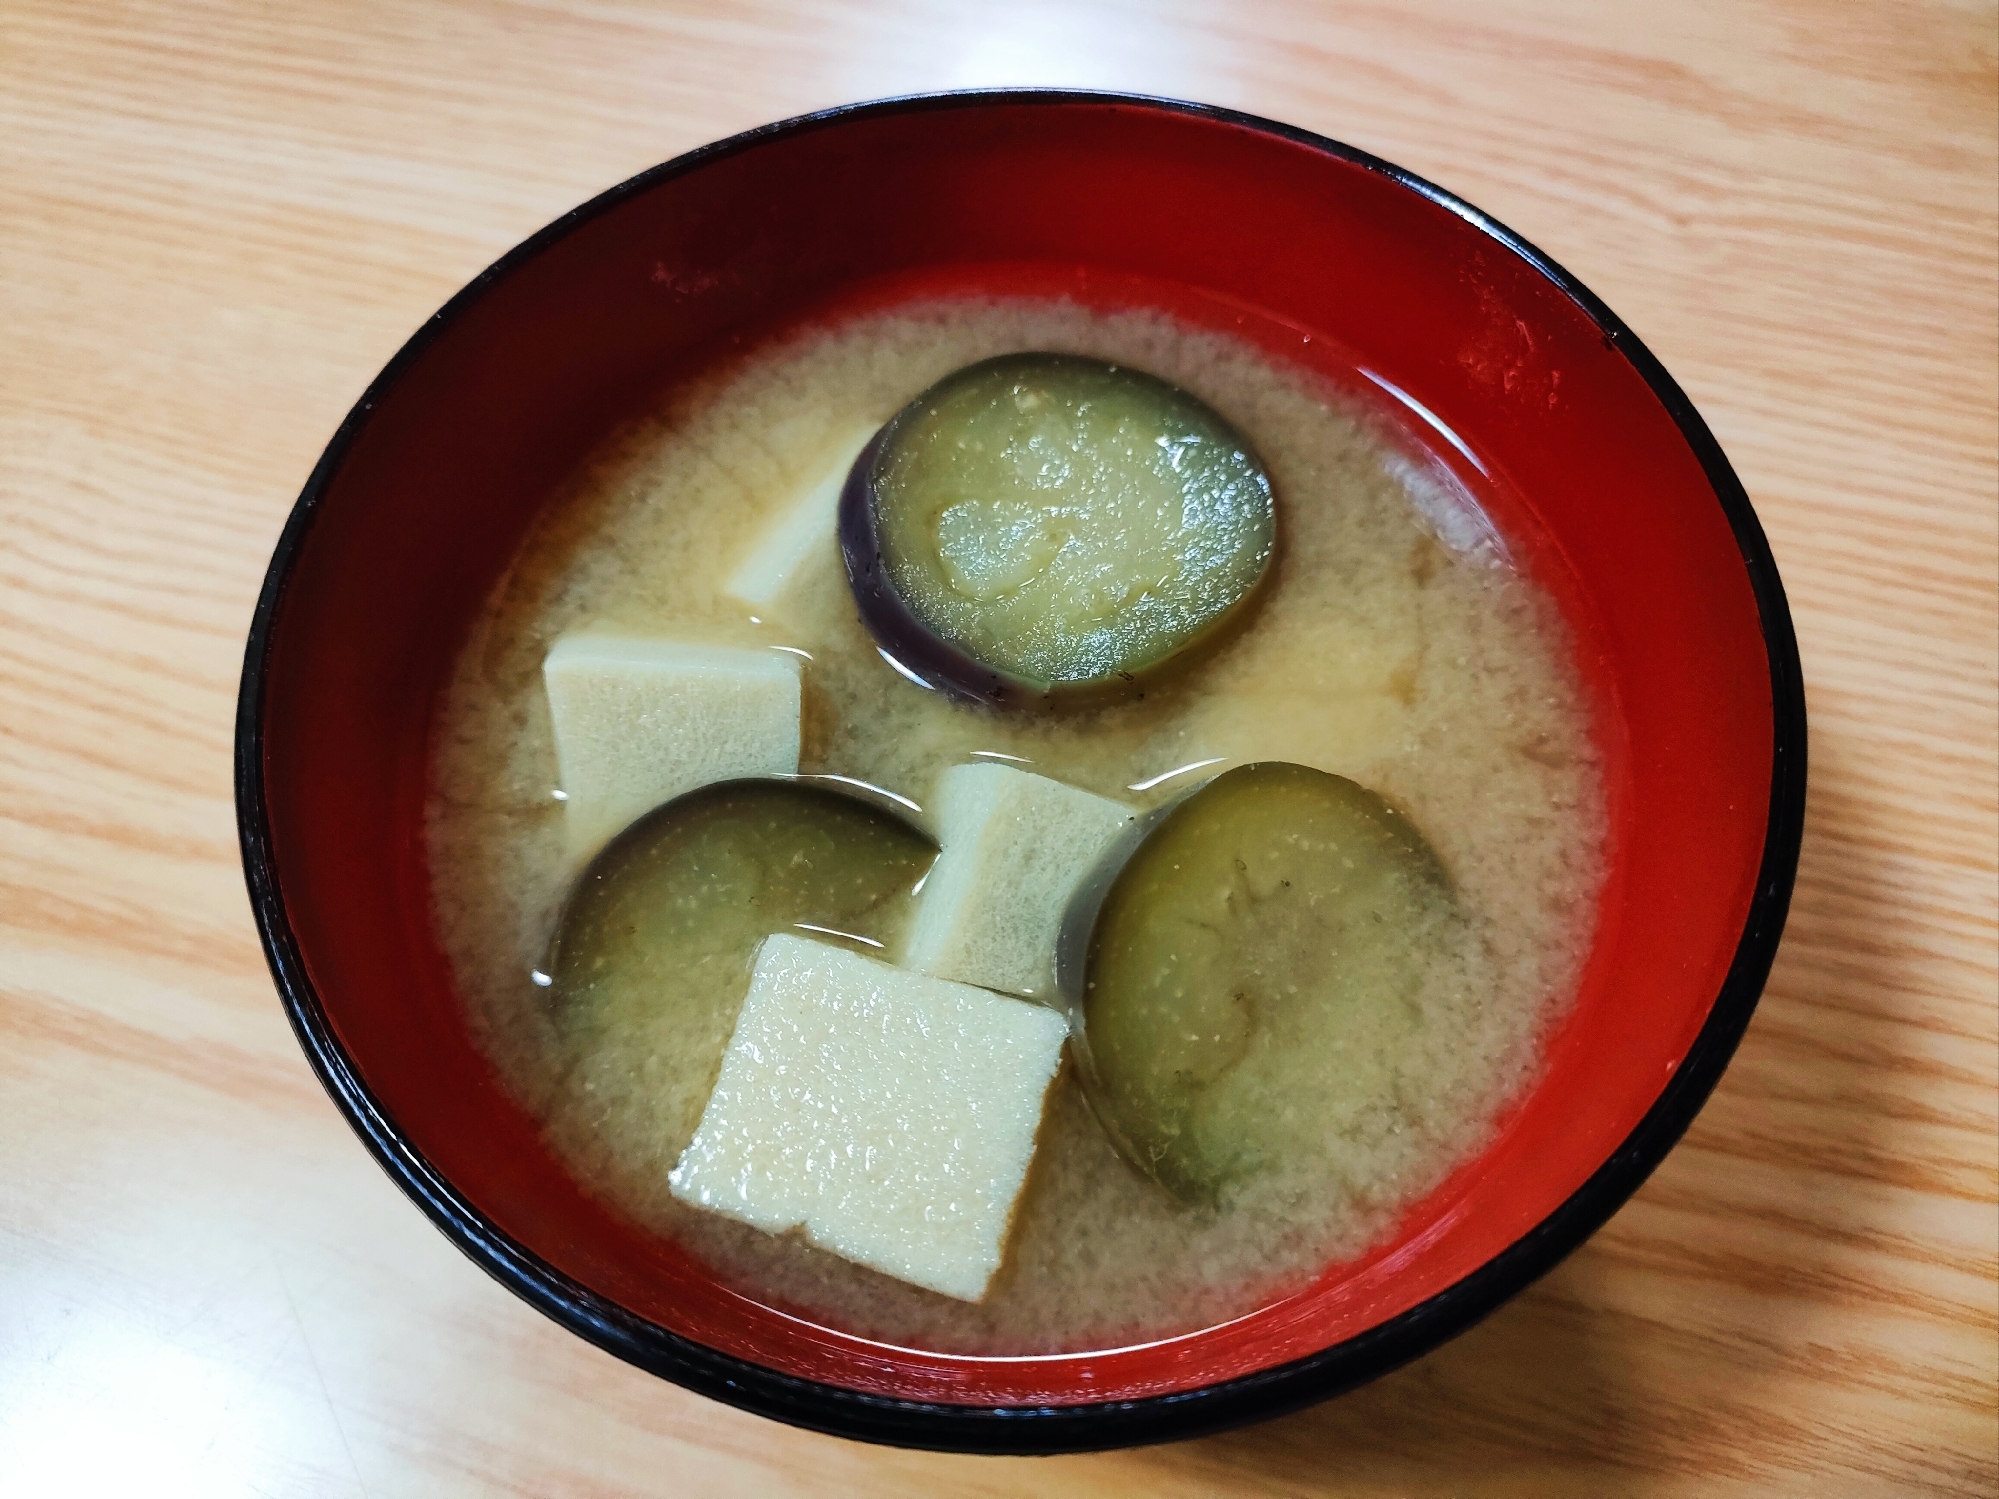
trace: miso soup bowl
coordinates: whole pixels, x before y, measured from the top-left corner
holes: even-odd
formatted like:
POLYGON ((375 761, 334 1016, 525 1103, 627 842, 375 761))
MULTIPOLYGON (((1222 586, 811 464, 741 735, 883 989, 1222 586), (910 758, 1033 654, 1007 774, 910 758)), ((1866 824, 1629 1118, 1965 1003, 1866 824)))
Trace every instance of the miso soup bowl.
POLYGON ((1090 1450, 1208 1433, 1335 1395, 1436 1347, 1500 1305, 1574 1249, 1632 1194, 1690 1124, 1741 1038, 1777 947, 1793 880, 1805 793, 1806 718, 1792 623, 1764 533, 1723 453, 1673 378, 1608 308, 1545 254, 1450 193, 1360 151, 1275 123, 1187 103, 1078 92, 948 94, 842 108, 750 132, 647 171, 566 215, 496 262, 419 329, 338 427, 277 544, 249 638, 236 733, 239 825, 250 893, 278 989, 312 1067, 380 1164, 466 1255, 543 1313, 621 1359, 710 1397, 792 1424, 878 1442, 985 1453, 1090 1450), (592 444, 654 393, 769 332, 911 297, 955 293, 1061 295, 1098 307, 1161 307, 1390 402, 1466 488, 1570 623, 1609 785, 1609 871, 1578 996, 1549 1036, 1541 1068, 1488 1143, 1359 1261, 1329 1266, 1311 1288, 1235 1322, 1163 1341, 1043 1357, 965 1358, 872 1343, 745 1298, 677 1246, 624 1220, 575 1181, 480 1053, 433 928, 422 824, 433 709, 455 653, 534 515, 592 444))

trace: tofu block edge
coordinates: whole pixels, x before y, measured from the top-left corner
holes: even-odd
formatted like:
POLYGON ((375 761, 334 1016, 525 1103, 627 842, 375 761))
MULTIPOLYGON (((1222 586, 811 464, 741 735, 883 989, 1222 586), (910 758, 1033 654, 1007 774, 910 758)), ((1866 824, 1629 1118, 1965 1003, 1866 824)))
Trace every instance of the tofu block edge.
POLYGON ((829 560, 837 546, 837 514, 840 495, 855 460, 879 429, 879 422, 842 431, 825 450, 812 478, 800 493, 758 537, 726 582, 725 593, 758 609, 773 605, 812 560, 814 549, 822 546, 829 560))
POLYGON ((800 747, 801 673, 797 657, 763 649, 692 644, 588 632, 560 637, 543 660, 543 677, 555 747, 571 856, 580 863, 635 819, 658 805, 712 782, 749 776, 796 774, 800 747))
POLYGON ((922 972, 1007 993, 1042 998, 1052 996, 1055 983, 1055 953, 1063 913, 1082 880, 1136 813, 1131 807, 1062 782, 995 762, 954 766, 942 773, 932 802, 941 853, 926 882, 906 941, 905 964, 922 972))
POLYGON ((1067 1037, 1063 1016, 1038 1005, 896 968, 827 943, 778 933, 758 951, 749 991, 700 1124, 668 1179, 673 1196, 776 1234, 799 1228, 810 1242, 858 1263, 959 1300, 979 1301, 999 1267, 1067 1037))

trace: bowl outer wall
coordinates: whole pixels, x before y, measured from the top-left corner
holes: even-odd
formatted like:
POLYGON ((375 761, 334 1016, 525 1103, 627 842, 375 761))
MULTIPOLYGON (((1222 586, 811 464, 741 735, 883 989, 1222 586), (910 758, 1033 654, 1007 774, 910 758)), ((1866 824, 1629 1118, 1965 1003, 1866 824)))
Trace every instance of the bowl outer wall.
POLYGON ((419 331, 350 414, 311 477, 279 544, 251 634, 238 722, 239 815, 252 898, 280 992, 315 1070, 381 1162, 466 1253, 531 1302, 612 1352, 707 1394, 805 1426, 884 1441, 963 1450, 1058 1451, 1184 1436, 1273 1413, 1374 1377, 1461 1330, 1560 1259, 1634 1190, 1699 1109, 1746 1024, 1782 929, 1803 813, 1804 717, 1795 641, 1768 545, 1724 457, 1679 388, 1607 309, 1539 252, 1449 195, 1349 148, 1221 110, 1113 96, 1011 92, 885 102, 771 126, 667 164, 583 206, 502 259, 419 331), (1487 1152, 1414 1212, 1393 1244, 1291 1301, 1228 1327, 1140 1349, 1028 1360, 949 1359, 872 1346, 753 1305, 579 1192, 502 1089, 469 1036, 453 994, 431 927, 421 833, 429 707, 470 617, 542 500, 637 390, 708 361, 781 293, 797 308, 873 283, 890 299, 925 279, 959 288, 1066 290, 1113 304, 1136 294, 1244 332, 1304 363, 1362 355, 1378 383, 1409 393, 1471 444, 1500 527, 1567 611, 1608 729, 1614 857, 1598 941, 1575 1013, 1552 1040, 1542 1083, 1487 1152))

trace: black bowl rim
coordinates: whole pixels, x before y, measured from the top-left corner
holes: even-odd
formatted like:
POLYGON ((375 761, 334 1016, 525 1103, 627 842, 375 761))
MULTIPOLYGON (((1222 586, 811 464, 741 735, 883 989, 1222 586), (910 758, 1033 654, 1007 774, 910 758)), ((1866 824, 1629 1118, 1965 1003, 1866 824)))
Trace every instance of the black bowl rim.
POLYGON ((543 1313, 618 1358, 707 1396, 799 1427, 882 1444, 966 1453, 1034 1454, 1111 1449, 1205 1435, 1300 1408, 1383 1375, 1466 1330, 1555 1266, 1625 1203, 1680 1138, 1717 1083, 1751 1018, 1778 947, 1795 878, 1806 801, 1807 729, 1801 666, 1786 596, 1764 532, 1739 479, 1686 394, 1632 331, 1575 277, 1524 238, 1446 190, 1368 153, 1307 131, 1235 110, 1143 94, 1026 88, 915 94, 827 109, 747 131, 645 171, 563 215, 495 261, 418 328, 348 413, 309 476, 277 542, 249 631, 236 720, 235 784, 240 840, 250 901, 281 1001, 315 1074, 384 1170, 473 1262, 543 1313), (335 1035, 308 976, 278 877, 265 798, 263 726, 270 654, 287 584, 341 463, 378 405, 411 363, 490 287, 581 224, 660 183, 757 146, 860 119, 993 105, 1110 106, 1176 113, 1243 127, 1316 150, 1385 177, 1461 218, 1558 287, 1588 315, 1645 380, 1696 454, 1735 537, 1760 614, 1772 689, 1774 766, 1760 873, 1732 964, 1696 1040, 1645 1117, 1587 1181, 1542 1221, 1468 1276, 1374 1328, 1304 1358, 1197 1389, 1138 1399, 1057 1406, 984 1406, 921 1402, 873 1395, 782 1373, 708 1348, 637 1316, 572 1280, 505 1235, 442 1177, 376 1099, 335 1035))

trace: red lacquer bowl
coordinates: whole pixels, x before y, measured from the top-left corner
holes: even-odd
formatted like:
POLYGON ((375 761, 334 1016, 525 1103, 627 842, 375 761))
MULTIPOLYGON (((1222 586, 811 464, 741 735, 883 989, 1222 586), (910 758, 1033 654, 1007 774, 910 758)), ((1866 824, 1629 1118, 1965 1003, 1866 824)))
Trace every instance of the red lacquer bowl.
POLYGON ((1805 715, 1794 636, 1772 557, 1738 480, 1682 391, 1614 315, 1549 259, 1473 208, 1398 169, 1330 141, 1217 109, 1111 95, 1022 92, 948 95, 847 108, 748 133, 647 172, 560 219, 482 274, 410 339, 341 426, 304 489, 275 553, 249 641, 238 720, 238 811, 250 892, 280 992, 312 1065, 382 1165, 466 1253, 535 1306, 603 1348, 685 1386, 778 1419, 849 1436, 946 1449, 1025 1452, 1098 1448, 1186 1436, 1286 1410, 1372 1378, 1458 1333, 1552 1266, 1624 1202, 1679 1137, 1715 1083, 1747 1023, 1779 939, 1794 873, 1805 789, 1805 715), (1519 562, 1553 594, 1573 625, 1608 773, 1613 863, 1579 997, 1492 1145, 1408 1213, 1389 1242, 1291 1299, 1224 1326, 1140 1347, 1050 1357, 979 1359, 884 1347, 799 1320, 723 1288, 673 1244, 637 1229, 578 1188, 477 1050, 432 927, 421 825, 432 709, 475 611, 553 486, 635 401, 757 336, 812 318, 948 291, 1058 293, 1100 306, 1158 306, 1392 399, 1485 506, 1519 562))

